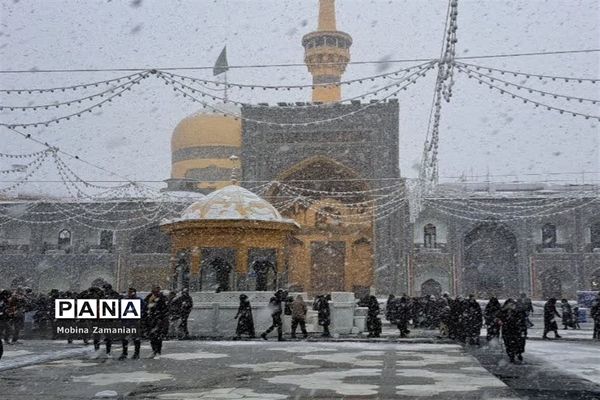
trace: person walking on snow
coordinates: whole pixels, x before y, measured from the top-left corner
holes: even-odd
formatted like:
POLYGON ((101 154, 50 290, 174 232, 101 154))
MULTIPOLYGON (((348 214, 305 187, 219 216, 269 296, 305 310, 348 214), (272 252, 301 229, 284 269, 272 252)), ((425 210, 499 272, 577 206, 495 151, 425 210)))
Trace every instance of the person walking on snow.
MULTIPOLYGON (((125 336, 122 340, 122 353, 118 360, 125 360, 128 355, 128 349, 129 339, 133 340, 134 348, 134 352, 131 359, 139 359, 140 354, 141 340, 141 326, 137 326, 137 331, 133 334, 125 336)), ((141 318, 144 318, 146 313, 145 304, 143 300, 137 296, 137 290, 134 288, 129 288, 127 294, 126 299, 136 299, 140 300, 141 306, 141 318)), ((134 325, 136 320, 132 319, 130 320, 124 320, 124 325, 134 325)))
POLYGON ((544 304, 544 324, 543 339, 548 339, 547 335, 549 331, 550 332, 554 332, 556 338, 562 338, 558 333, 558 326, 555 317, 561 318, 560 314, 556 310, 556 298, 551 298, 544 304))
POLYGON ((272 324, 266 331, 261 334, 261 338, 267 341, 267 335, 271 332, 277 327, 278 341, 284 341, 283 337, 282 322, 282 314, 283 312, 282 303, 287 296, 287 295, 283 290, 279 289, 274 294, 271 298, 268 305, 270 310, 271 310, 272 324))
POLYGON ((511 363, 515 363, 515 357, 521 362, 523 359, 522 354, 524 354, 527 334, 527 328, 526 315, 524 311, 519 309, 514 300, 509 298, 506 301, 503 306, 499 317, 501 321, 502 336, 505 346, 506 351, 511 363))
POLYGON ((487 330, 486 339, 488 342, 494 338, 498 338, 500 334, 499 314, 502 308, 498 300, 494 295, 489 300, 485 308, 484 314, 485 318, 485 323, 487 330))
POLYGON ((313 309, 318 312, 318 321, 319 325, 323 327, 323 337, 330 337, 329 326, 331 322, 330 317, 330 312, 329 301, 331 300, 331 296, 329 294, 325 296, 321 295, 317 296, 313 305, 313 309))
POLYGON ((168 333, 169 323, 169 309, 166 296, 161 291, 160 286, 155 286, 150 294, 144 299, 147 309, 147 313, 146 324, 148 336, 149 337, 153 353, 151 358, 159 359, 162 351, 162 342, 168 333))
POLYGON ((247 295, 241 294, 239 297, 240 303, 235 317, 234 318, 238 320, 236 330, 236 339, 240 340, 242 335, 247 335, 251 338, 255 338, 255 331, 251 306, 250 302, 247 295))
POLYGON ((298 325, 299 325, 304 338, 306 339, 308 336, 306 328, 306 321, 307 307, 301 295, 298 295, 295 300, 291 304, 291 314, 292 318, 291 323, 291 337, 296 339, 296 330, 298 325))

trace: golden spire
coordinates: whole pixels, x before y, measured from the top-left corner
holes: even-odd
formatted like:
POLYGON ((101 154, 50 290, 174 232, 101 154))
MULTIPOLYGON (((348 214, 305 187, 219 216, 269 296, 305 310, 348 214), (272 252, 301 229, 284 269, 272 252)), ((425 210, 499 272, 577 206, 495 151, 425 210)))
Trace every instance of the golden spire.
POLYGON ((305 35, 302 40, 302 44, 305 49, 305 62, 310 72, 313 76, 313 84, 312 101, 317 102, 332 102, 341 100, 341 89, 338 84, 350 59, 349 49, 352 43, 351 36, 336 29, 335 6, 335 0, 319 0, 319 11, 318 30, 305 35))

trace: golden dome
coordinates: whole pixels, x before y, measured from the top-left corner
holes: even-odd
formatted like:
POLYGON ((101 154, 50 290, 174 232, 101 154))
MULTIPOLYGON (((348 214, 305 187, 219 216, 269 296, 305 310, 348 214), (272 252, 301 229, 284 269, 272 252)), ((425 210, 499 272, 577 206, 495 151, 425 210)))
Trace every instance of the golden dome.
POLYGON ((237 107, 227 104, 216 104, 215 108, 224 112, 212 111, 205 111, 193 114, 183 119, 174 130, 171 141, 172 169, 169 185, 171 189, 186 190, 199 190, 203 192, 208 192, 225 186, 229 183, 232 172, 234 168, 240 169, 240 159, 229 159, 233 156, 240 157, 242 135, 241 120, 228 114, 238 115, 240 111, 237 107))
MULTIPOLYGON (((207 111, 193 114, 185 118, 178 124, 173 133, 171 143, 171 149, 173 153, 180 149, 201 146, 228 146, 238 148, 241 146, 241 120, 229 115, 220 113, 207 111)), ((239 109, 226 105, 217 105, 214 107, 226 112, 228 114, 239 114, 239 109)))

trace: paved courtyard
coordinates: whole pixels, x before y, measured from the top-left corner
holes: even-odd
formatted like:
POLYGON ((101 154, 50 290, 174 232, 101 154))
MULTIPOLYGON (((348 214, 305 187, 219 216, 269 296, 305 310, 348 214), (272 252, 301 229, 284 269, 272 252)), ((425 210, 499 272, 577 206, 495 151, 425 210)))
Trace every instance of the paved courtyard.
MULTIPOLYGON (((489 371, 495 368, 506 368, 506 361, 499 348, 484 348, 477 350, 486 357, 455 344, 407 342, 354 342, 254 341, 246 342, 224 341, 166 341, 161 360, 149 359, 150 349, 146 344, 142 348, 142 360, 117 361, 120 349, 117 345, 112 358, 95 358, 91 348, 62 342, 42 341, 29 341, 22 345, 9 346, 0 364, 0 391, 2 399, 80 399, 111 398, 172 400, 209 399, 437 399, 471 399, 502 400, 525 398, 520 391, 516 391, 489 371)), ((510 366, 512 375, 522 373, 530 381, 536 378, 531 375, 542 368, 548 374, 566 373, 570 380, 582 383, 585 393, 600 393, 600 386, 593 384, 596 362, 600 360, 600 348, 591 344, 537 342, 526 355, 526 365, 510 366), (565 359, 566 346, 573 346, 575 356, 586 354, 583 364, 572 361, 561 373, 560 353, 565 359)), ((529 399, 536 399, 535 393, 526 392, 529 399)), ((506 370, 493 372, 502 377, 506 370)))

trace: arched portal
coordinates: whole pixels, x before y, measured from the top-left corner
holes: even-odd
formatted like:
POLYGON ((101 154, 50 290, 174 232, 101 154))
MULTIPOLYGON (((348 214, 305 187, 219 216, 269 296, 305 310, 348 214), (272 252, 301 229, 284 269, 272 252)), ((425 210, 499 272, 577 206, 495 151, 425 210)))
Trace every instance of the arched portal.
POLYGON ((296 164, 277 177, 278 185, 273 185, 265 197, 274 204, 284 205, 280 210, 283 215, 296 221, 302 227, 296 235, 298 245, 293 248, 294 253, 289 262, 288 281, 296 287, 301 287, 314 294, 328 293, 334 291, 355 291, 367 289, 373 284, 374 257, 373 242, 373 209, 368 207, 370 198, 369 192, 370 186, 356 171, 331 158, 323 156, 316 156, 304 160, 296 164), (296 202, 290 205, 290 197, 296 198, 296 202))
POLYGON ((519 293, 520 286, 517 259, 517 241, 515 235, 504 226, 493 222, 479 224, 464 237, 464 286, 467 292, 476 294, 477 296, 488 297, 492 295, 503 297, 514 296, 519 293))

